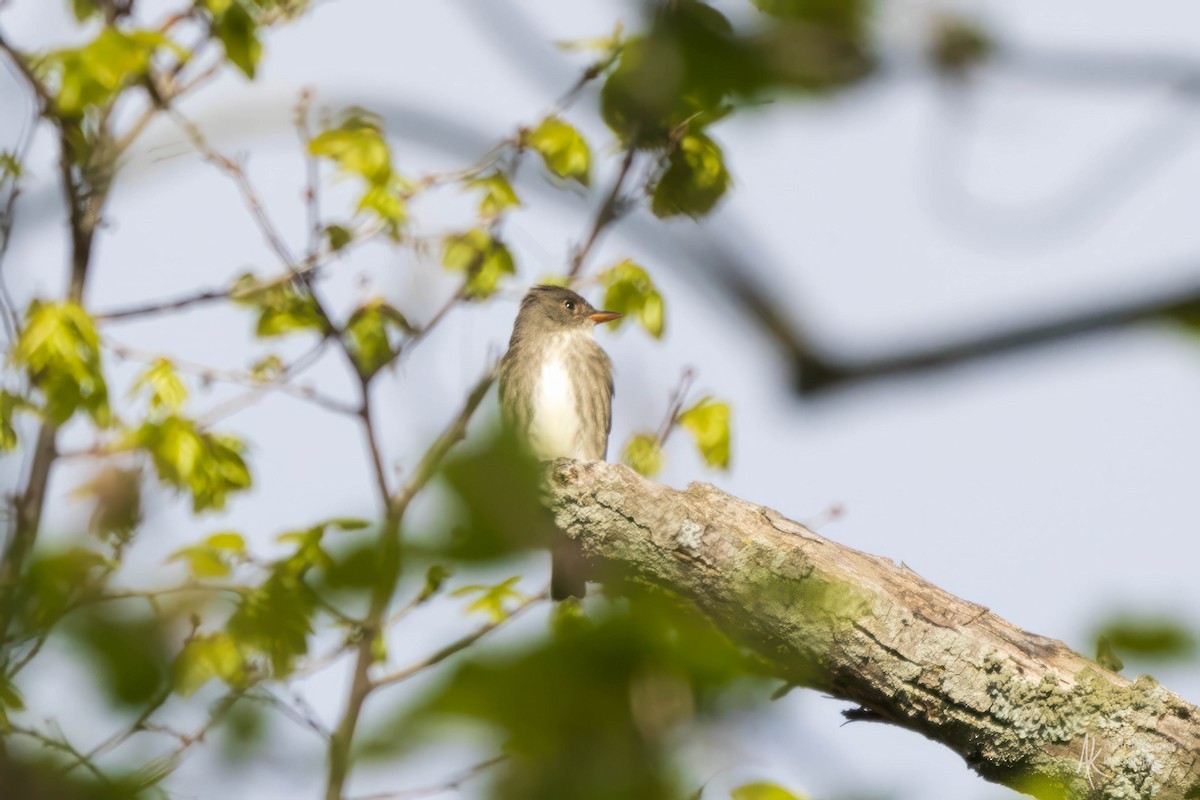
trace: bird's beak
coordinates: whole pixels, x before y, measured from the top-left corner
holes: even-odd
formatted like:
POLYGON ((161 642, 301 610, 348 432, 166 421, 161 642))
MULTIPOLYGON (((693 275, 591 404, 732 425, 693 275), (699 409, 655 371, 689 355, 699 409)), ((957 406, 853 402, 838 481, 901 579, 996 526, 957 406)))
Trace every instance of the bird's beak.
POLYGON ((611 321, 623 317, 622 313, 607 311, 596 311, 588 315, 588 318, 595 323, 599 324, 611 321))

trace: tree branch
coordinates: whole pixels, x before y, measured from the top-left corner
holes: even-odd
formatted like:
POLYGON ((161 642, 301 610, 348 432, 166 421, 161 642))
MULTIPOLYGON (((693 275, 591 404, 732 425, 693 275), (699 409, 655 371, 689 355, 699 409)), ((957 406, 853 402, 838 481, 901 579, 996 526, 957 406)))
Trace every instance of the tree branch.
POLYGON ((772 511, 698 483, 681 492, 643 479, 624 466, 559 460, 547 472, 546 491, 560 527, 589 553, 643 581, 661 585, 691 599, 729 635, 755 650, 782 680, 845 698, 861 707, 856 713, 913 730, 954 750, 984 778, 1042 798, 1154 798, 1176 800, 1200 795, 1200 711, 1146 676, 1131 681, 1070 650, 1059 641, 1025 632, 982 608, 937 588, 901 564, 839 545, 772 511))

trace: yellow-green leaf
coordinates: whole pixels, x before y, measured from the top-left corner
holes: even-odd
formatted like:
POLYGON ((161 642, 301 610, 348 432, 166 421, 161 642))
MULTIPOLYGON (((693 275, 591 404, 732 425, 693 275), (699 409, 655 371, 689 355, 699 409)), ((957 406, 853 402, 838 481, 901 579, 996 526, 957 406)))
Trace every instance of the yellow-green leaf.
POLYGON ((328 333, 328 326, 311 294, 291 283, 261 283, 255 276, 247 274, 237 278, 230 290, 230 298, 235 303, 257 309, 259 313, 255 331, 257 337, 268 338, 283 335, 297 331, 308 330, 323 334, 328 333))
POLYGON ((206 539, 205 544, 210 547, 217 550, 227 551, 239 554, 244 553, 246 548, 244 539, 239 533, 226 531, 214 534, 210 536, 206 539))
POLYGON ((466 608, 468 613, 484 613, 494 622, 501 622, 507 618, 511 612, 504 606, 508 600, 522 601, 527 599, 525 595, 514 588, 521 576, 515 576, 493 586, 483 585, 471 585, 462 587, 452 592, 450 596, 461 597, 476 594, 481 595, 466 608))
POLYGON ((30 410, 31 406, 22 398, 6 391, 0 391, 0 452, 7 452, 15 449, 18 443, 18 437, 14 422, 15 413, 20 410, 30 410))
MULTIPOLYGON (((357 211, 371 213, 385 224, 386 231, 394 238, 398 238, 400 229, 406 218, 406 198, 413 190, 410 184, 394 172, 389 145, 384 137, 382 122, 378 117, 362 109, 352 108, 343 114, 339 125, 323 132, 309 142, 309 153, 333 161, 343 173, 360 177, 366 185, 357 205, 357 211)), ((336 249, 349 241, 348 237, 340 244, 331 236, 331 248, 336 249)))
POLYGON ((71 0, 71 6, 73 15, 78 22, 86 22, 92 17, 101 12, 96 0, 71 0))
POLYGON ((181 408, 188 396, 187 388, 176 372, 171 361, 161 357, 148 367, 135 381, 130 390, 130 395, 144 389, 149 392, 151 411, 175 412, 181 408))
POLYGON ((353 237, 349 229, 343 226, 334 224, 326 227, 324 231, 331 252, 336 252, 342 249, 350 243, 353 237))
POLYGON ((375 299, 363 305, 352 314, 347 323, 345 329, 353 356, 360 372, 365 377, 369 377, 391 361, 399 351, 400 346, 399 335, 411 334, 415 331, 401 312, 380 299, 375 299))
POLYGON ((99 337, 91 317, 80 305, 71 302, 49 303, 34 301, 29 308, 12 355, 14 363, 24 367, 31 383, 43 392, 47 419, 59 426, 79 410, 86 412, 98 425, 107 426, 111 418, 106 384, 101 365, 99 337))
POLYGON ((494 238, 487 230, 477 228, 466 232, 449 236, 444 241, 443 264, 446 268, 467 273, 466 294, 474 299, 484 299, 493 294, 503 276, 515 274, 515 266, 511 254, 505 245, 494 238))
POLYGON ((248 78, 253 79, 262 53, 262 44, 257 34, 257 24, 247 9, 239 2, 208 3, 213 12, 212 33, 222 44, 228 61, 233 64, 248 78), (216 5, 220 10, 212 9, 216 5))
POLYGON ((159 32, 144 30, 124 31, 110 26, 104 28, 94 40, 80 47, 60 49, 46 54, 35 64, 38 69, 48 73, 57 88, 54 99, 58 111, 67 116, 79 116, 89 107, 102 106, 114 99, 120 92, 142 78, 148 71, 154 56, 160 49, 168 49, 181 61, 188 57, 187 51, 159 32))
POLYGON ((249 488, 252 477, 242 455, 244 447, 236 437, 215 434, 198 429, 194 422, 172 414, 159 421, 147 421, 129 436, 129 445, 148 451, 151 456, 161 482, 191 493, 194 512, 224 508, 229 494, 249 488))
POLYGON ((670 153, 667 168, 660 178, 652 193, 652 211, 657 217, 664 218, 681 214, 697 217, 708 213, 725 194, 732 180, 725 166, 722 150, 713 140, 701 133, 688 133, 670 153))
POLYGON ((487 175, 472 180, 466 183, 466 188, 478 190, 482 193, 480 204, 480 215, 487 218, 496 216, 508 208, 520 205, 520 201, 506 176, 500 172, 493 172, 487 175))
POLYGON ((793 793, 773 783, 761 782, 753 782, 737 787, 731 791, 731 800, 805 800, 802 796, 793 793))
POLYGON ((186 698, 214 678, 220 679, 230 686, 242 685, 245 677, 245 664, 243 656, 234 640, 227 633, 214 633, 192 637, 178 654, 172 666, 172 688, 186 698))
MULTIPOLYGON (((646 270, 627 258, 598 276, 607 289, 603 304, 605 309, 625 314, 629 318, 636 318, 648 333, 659 339, 663 334, 665 321, 663 299, 646 270)), ((614 322, 618 325, 624 322, 623 318, 614 322)))
POLYGON ((363 114, 349 117, 342 126, 322 132, 309 143, 309 151, 312 155, 330 159, 346 172, 360 176, 374 185, 384 184, 391 175, 391 158, 389 146, 383 137, 382 128, 376 118, 363 114))
POLYGON ((730 407, 727 403, 714 401, 709 398, 704 398, 691 408, 681 413, 678 421, 692 436, 704 459, 709 466, 727 469, 730 461, 730 407))
POLYGON ((628 441, 622 456, 623 462, 645 477, 652 477, 661 472, 665 459, 658 437, 652 434, 636 434, 628 441))
POLYGON ((586 187, 590 182, 591 153, 587 142, 575 128, 556 116, 551 116, 544 119, 539 126, 526 134, 525 143, 539 153, 548 169, 560 178, 576 181, 586 187))

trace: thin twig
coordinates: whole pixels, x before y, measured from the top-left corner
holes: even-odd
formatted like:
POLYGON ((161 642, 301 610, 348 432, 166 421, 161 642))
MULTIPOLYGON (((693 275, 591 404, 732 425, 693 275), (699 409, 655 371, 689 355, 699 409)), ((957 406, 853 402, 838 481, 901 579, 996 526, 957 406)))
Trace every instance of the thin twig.
POLYGON ((488 634, 516 618, 531 607, 549 598, 549 591, 547 590, 527 599, 515 608, 504 618, 485 625, 447 645, 423 659, 401 670, 373 680, 372 688, 381 688, 404 681, 441 662, 470 646, 488 634))
POLYGON ((671 433, 675 428, 684 403, 694 381, 695 376, 693 368, 686 368, 675 391, 669 404, 667 413, 657 435, 658 442, 660 447, 664 446, 671 433))
POLYGON ((439 466, 453 446, 465 437, 467 425, 498 375, 498 368, 494 366, 477 382, 457 416, 425 453, 409 481, 394 498, 392 502, 394 513, 401 515, 414 498, 434 476, 439 466))
POLYGON ((11 733, 17 734, 36 740, 44 746, 60 751, 70 756, 74 761, 65 768, 69 770, 78 765, 82 766, 95 776, 98 780, 105 784, 110 783, 110 779, 88 757, 73 746, 64 738, 59 739, 31 728, 10 724, 7 729, 11 733))
POLYGON ((178 746, 172 751, 150 762, 138 771, 138 783, 137 790, 142 790, 158 784, 178 768, 194 745, 203 741, 206 736, 224 717, 238 700, 242 698, 247 690, 238 688, 230 691, 217 701, 207 721, 193 733, 188 734, 178 732, 166 727, 144 724, 145 730, 156 730, 175 737, 179 740, 178 746))
POLYGON ((256 691, 250 692, 245 695, 247 699, 256 701, 277 709, 287 717, 301 726, 312 731, 326 741, 333 735, 320 721, 314 709, 311 708, 301 695, 294 693, 292 699, 298 708, 275 694, 265 687, 261 687, 256 691))
POLYGON ((582 244, 575 248, 571 261, 568 277, 574 279, 579 276, 588 255, 606 228, 621 217, 625 210, 620 194, 633 166, 638 151, 631 143, 627 148, 618 173, 609 191, 597 210, 588 233, 582 244))
POLYGON ((479 763, 436 785, 408 790, 381 793, 356 797, 351 800, 416 800, 458 790, 468 781, 507 759, 508 755, 502 755, 479 763))
MULTIPOLYGON (((109 336, 101 340, 118 358, 141 363, 152 364, 160 360, 167 360, 179 371, 196 377, 206 382, 227 383, 251 387, 253 391, 246 394, 259 395, 269 392, 279 392, 312 403, 335 413, 351 417, 358 413, 357 407, 321 393, 309 386, 302 386, 289 382, 314 362, 324 348, 326 339, 320 340, 313 348, 291 365, 285 365, 276 379, 264 380, 245 370, 219 368, 174 358, 163 354, 146 351, 113 341, 109 336)), ((247 399, 244 395, 233 399, 237 401, 247 399)))

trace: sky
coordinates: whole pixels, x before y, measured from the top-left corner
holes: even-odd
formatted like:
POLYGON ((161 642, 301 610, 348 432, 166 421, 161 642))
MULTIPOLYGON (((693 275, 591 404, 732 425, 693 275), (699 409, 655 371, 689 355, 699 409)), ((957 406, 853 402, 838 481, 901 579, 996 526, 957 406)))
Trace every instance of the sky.
MULTIPOLYGON (((689 254, 711 242, 736 251, 822 349, 846 358, 867 358, 1200 280, 1194 198, 1200 175, 1194 104, 1184 92, 1158 80, 1062 80, 1035 66, 1061 54, 1152 60, 1164 71, 1189 61, 1200 35, 1193 3, 891 2, 883 5, 884 77, 827 100, 775 102, 716 126, 737 185, 711 219, 655 223, 635 214, 605 239, 590 258, 594 270, 630 256, 650 269, 668 301, 668 336, 658 343, 632 327, 600 335, 617 368, 612 452, 636 430, 656 428, 681 370, 695 368, 699 389, 733 403, 733 468, 715 474, 677 437, 661 480, 676 487, 697 479, 804 521, 839 505, 844 513, 820 532, 844 544, 901 561, 927 579, 1028 629, 1089 653, 1096 624, 1115 610, 1178 613, 1200 628, 1195 454, 1200 450, 1200 343, 1166 323, 1111 331, 931 374, 874 382, 808 399, 793 393, 790 365, 739 308, 689 265, 689 254), (976 15, 1003 43, 999 64, 957 87, 905 67, 932 14, 945 8, 976 15)), ((300 160, 290 119, 300 89, 312 87, 317 108, 362 105, 385 116, 398 166, 417 172, 468 165, 519 122, 538 119, 572 83, 583 62, 552 42, 606 34, 619 18, 636 28, 634 5, 596 0, 447 0, 437 3, 337 0, 270 37, 258 81, 227 74, 183 106, 220 149, 247 155, 249 175, 282 229, 298 241, 303 234, 300 160)), ((274 263, 228 180, 189 151, 178 130, 163 123, 150 129, 117 183, 88 302, 97 311, 180 295, 274 263)), ((896 727, 842 723, 843 702, 795 691, 765 713, 698 736, 691 757, 711 767, 714 788, 750 778, 774 779, 815 797, 1001 798, 1014 795, 977 779, 950 751, 896 727)), ((252 494, 198 525, 176 499, 155 499, 131 567, 156 575, 168 553, 212 530, 235 528, 264 548, 278 532, 320 517, 370 510, 373 492, 355 427, 275 394, 226 420, 227 427, 248 437, 259 483, 252 494)), ((522 271, 498 303, 459 310, 377 390, 387 460, 409 467, 466 389, 503 350, 522 287, 561 268, 598 198, 549 188, 534 170, 524 172, 516 188, 537 212, 516 214, 505 229, 522 271)), ((34 143, 32 177, 5 272, 18 298, 56 294, 63 283, 62 233, 48 140, 34 143)), ((106 328, 113 340, 205 364, 239 366, 245 363, 250 325, 244 312, 214 308, 106 328)), ((454 279, 406 253, 371 247, 327 285, 335 303, 350 304, 368 279, 418 319, 451 291, 454 279)), ((0 28, 23 45, 68 37, 60 4, 17 0, 0 9, 0 28)), ((278 754, 280 772, 236 776, 263 798, 317 796, 303 760, 314 740, 295 732, 296 750, 278 754)), ((444 752, 415 764, 367 771, 354 786, 356 793, 419 784, 464 761, 444 752)), ((48 527, 69 531, 86 512, 64 495, 87 474, 73 466, 56 473, 48 527)), ((30 686, 31 702, 75 703, 60 687, 87 679, 67 663, 30 686)), ((346 685, 344 671, 301 687, 320 716, 336 712, 346 685)), ((458 623, 458 610, 447 606, 424 625, 402 632, 406 646, 433 645, 458 623)), ((589 95, 568 116, 608 157, 615 151, 589 95)), ((198 757, 178 775, 187 796, 216 797, 222 784, 198 757)), ((1193 703, 1200 702, 1200 680, 1192 669, 1154 667, 1155 677, 1193 703)), ((461 215, 466 199, 447 197, 417 211, 423 226, 461 215)), ((335 394, 346 376, 333 358, 316 367, 310 380, 335 394)), ((0 114, 0 148, 19 137, 22 113, 0 114)), ((197 392, 198 407, 213 408, 235 392, 220 386, 197 392)), ((0 75, 0 109, 18 108, 11 79, 0 75)), ((137 374, 137 365, 117 365, 117 380, 137 374)), ((518 624, 531 632, 545 621, 533 615, 518 624)), ((96 735, 78 714, 79 736, 96 735)))

